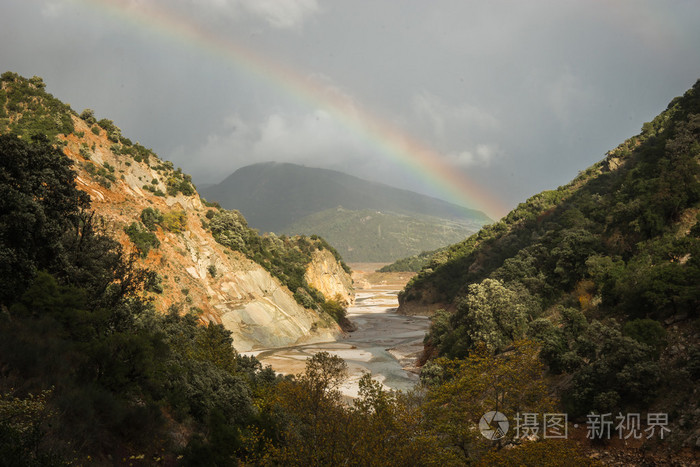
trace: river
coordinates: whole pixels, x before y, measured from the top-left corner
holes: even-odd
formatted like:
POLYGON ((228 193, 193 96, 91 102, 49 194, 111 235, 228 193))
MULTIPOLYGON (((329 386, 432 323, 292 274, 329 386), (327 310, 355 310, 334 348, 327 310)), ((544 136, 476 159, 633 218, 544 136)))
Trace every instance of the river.
POLYGON ((265 365, 270 365, 276 372, 284 374, 298 374, 304 371, 305 360, 317 352, 324 351, 340 356, 348 364, 348 380, 340 389, 344 396, 351 398, 357 397, 359 380, 363 373, 368 371, 387 388, 402 390, 411 389, 418 381, 417 371, 414 365, 416 358, 423 348, 422 342, 429 325, 429 318, 417 316, 405 316, 397 314, 398 300, 397 294, 411 277, 410 273, 374 273, 375 264, 353 264, 352 268, 356 291, 355 304, 348 308, 348 318, 357 326, 357 330, 336 341, 246 352, 255 356, 265 365))

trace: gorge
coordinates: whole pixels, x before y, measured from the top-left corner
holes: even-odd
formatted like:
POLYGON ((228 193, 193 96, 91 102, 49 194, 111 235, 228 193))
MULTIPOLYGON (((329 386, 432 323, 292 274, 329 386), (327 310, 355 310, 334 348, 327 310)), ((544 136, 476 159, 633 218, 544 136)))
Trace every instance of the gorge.
POLYGON ((349 307, 347 317, 358 328, 344 337, 328 341, 270 349, 257 349, 245 354, 254 356, 265 365, 269 365, 280 374, 298 374, 303 372, 306 359, 315 354, 324 351, 341 357, 348 365, 348 380, 339 388, 345 397, 353 398, 358 396, 358 382, 363 373, 368 372, 387 389, 409 391, 418 383, 418 369, 415 365, 416 359, 423 349, 423 339, 430 322, 426 316, 406 316, 397 314, 398 301, 397 295, 412 275, 411 273, 377 273, 373 271, 382 264, 351 263, 355 285, 355 303, 349 307))

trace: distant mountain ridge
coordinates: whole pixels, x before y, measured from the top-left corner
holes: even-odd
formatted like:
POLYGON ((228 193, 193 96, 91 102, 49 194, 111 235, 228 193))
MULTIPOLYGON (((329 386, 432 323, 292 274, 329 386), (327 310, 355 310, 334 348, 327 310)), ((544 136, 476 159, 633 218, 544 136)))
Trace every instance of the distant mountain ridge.
POLYGON ((355 177, 335 170, 307 167, 291 163, 265 162, 240 168, 220 183, 203 189, 203 193, 208 199, 220 202, 224 206, 237 209, 243 213, 251 226, 266 231, 280 232, 288 225, 308 215, 340 206, 349 210, 373 209, 407 215, 421 214, 439 218, 484 224, 492 221, 484 213, 428 196, 355 177))
POLYGON ((433 250, 463 239, 491 220, 484 213, 421 194, 362 179, 334 170, 307 167, 289 163, 266 162, 247 166, 239 169, 220 183, 201 190, 207 199, 218 202, 226 208, 240 210, 252 227, 281 234, 318 234, 328 240, 347 261, 390 261, 427 250, 433 250))

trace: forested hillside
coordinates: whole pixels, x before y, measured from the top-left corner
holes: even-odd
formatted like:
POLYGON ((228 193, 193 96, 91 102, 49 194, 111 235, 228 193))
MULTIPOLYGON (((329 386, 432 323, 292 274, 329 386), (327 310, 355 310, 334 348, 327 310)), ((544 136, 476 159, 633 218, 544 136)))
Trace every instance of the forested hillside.
MULTIPOLYGON (((678 425, 677 442, 695 444, 700 424, 698 393, 694 389, 700 377, 700 213, 700 81, 682 97, 674 99, 663 113, 642 127, 642 132, 608 153, 605 159, 584 171, 568 185, 533 196, 499 222, 486 227, 464 241, 436 254, 400 295, 403 312, 435 311, 426 344, 430 354, 463 359, 482 344, 490 353, 503 353, 519 339, 530 338, 542 345, 541 357, 552 375, 569 375, 559 387, 569 414, 581 416, 592 411, 602 413, 661 411, 675 414, 672 421, 678 425)), ((439 364, 428 364, 423 373, 440 371, 439 364)))

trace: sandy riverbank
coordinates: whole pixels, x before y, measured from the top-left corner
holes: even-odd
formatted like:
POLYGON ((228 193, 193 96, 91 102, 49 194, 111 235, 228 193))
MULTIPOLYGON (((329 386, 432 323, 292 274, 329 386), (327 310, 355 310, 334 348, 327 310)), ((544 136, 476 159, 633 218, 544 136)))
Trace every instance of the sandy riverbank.
POLYGON ((364 372, 370 371, 374 379, 381 382, 387 388, 408 390, 416 384, 418 377, 413 365, 422 348, 422 341, 429 324, 426 317, 397 315, 395 311, 398 304, 397 294, 413 274, 407 273, 374 273, 375 269, 382 265, 366 264, 351 264, 356 290, 355 304, 348 308, 348 318, 356 324, 357 329, 342 340, 331 342, 309 344, 277 349, 265 349, 246 353, 254 355, 265 365, 270 365, 275 371, 285 374, 297 374, 303 372, 306 359, 319 351, 327 351, 343 358, 348 365, 348 379, 340 390, 346 397, 357 397, 359 380, 364 372))

